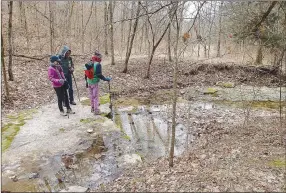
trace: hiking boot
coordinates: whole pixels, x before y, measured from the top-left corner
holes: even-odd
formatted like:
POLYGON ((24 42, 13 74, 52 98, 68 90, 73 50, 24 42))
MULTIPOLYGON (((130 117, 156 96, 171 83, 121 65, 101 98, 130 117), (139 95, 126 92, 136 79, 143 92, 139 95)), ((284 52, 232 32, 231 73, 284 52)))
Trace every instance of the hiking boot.
POLYGON ((67 113, 71 114, 75 114, 76 113, 71 110, 73 109, 67 109, 67 113))
POLYGON ((91 112, 93 113, 94 112, 94 108, 91 108, 91 112))
POLYGON ((64 111, 60 111, 60 115, 64 116, 68 116, 67 115, 64 111))
POLYGON ((70 103, 70 104, 75 105, 77 104, 73 101, 71 102, 70 103))
POLYGON ((100 110, 94 110, 93 114, 94 112, 94 115, 100 115, 101 114, 100 110))

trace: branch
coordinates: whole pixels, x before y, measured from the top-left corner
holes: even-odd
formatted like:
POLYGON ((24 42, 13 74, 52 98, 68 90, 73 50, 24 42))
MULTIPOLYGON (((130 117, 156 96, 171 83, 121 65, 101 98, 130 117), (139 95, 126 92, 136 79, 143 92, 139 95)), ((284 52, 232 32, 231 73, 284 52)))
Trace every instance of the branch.
POLYGON ((177 9, 175 9, 173 14, 171 18, 170 17, 170 21, 164 31, 162 35, 155 45, 154 47, 156 48, 159 44, 163 38, 171 24, 172 21, 177 12, 176 13, 177 9))
POLYGON ((50 18, 49 18, 41 12, 34 6, 36 5, 30 7, 34 8, 39 14, 40 12, 40 15, 47 19, 47 20, 51 22, 50 18))
POLYGON ((201 3, 200 7, 199 7, 194 19, 192 26, 191 26, 187 32, 188 34, 190 32, 194 25, 198 16, 201 9, 206 2, 207 1, 205 1, 201 3))
POLYGON ((277 1, 273 1, 266 12, 264 14, 261 19, 255 26, 253 30, 253 32, 256 32, 261 25, 265 20, 270 13, 271 11, 277 3, 277 1))
POLYGON ((155 36, 151 21, 150 20, 150 15, 149 17, 147 8, 140 3, 140 4, 142 7, 146 12, 145 16, 146 15, 147 15, 147 19, 150 26, 150 27, 152 34, 152 41, 154 47, 155 38, 154 40, 155 36))
POLYGON ((116 23, 126 21, 132 20, 148 15, 152 15, 158 12, 162 9, 168 6, 174 4, 172 2, 168 4, 167 4, 152 12, 148 13, 148 12, 144 14, 140 15, 137 17, 127 19, 119 20, 112 23, 116 23))
POLYGON ((91 17, 93 8, 93 2, 94 4, 93 0, 92 3, 89 17, 85 25, 83 32, 84 35, 85 33, 85 31, 91 17))

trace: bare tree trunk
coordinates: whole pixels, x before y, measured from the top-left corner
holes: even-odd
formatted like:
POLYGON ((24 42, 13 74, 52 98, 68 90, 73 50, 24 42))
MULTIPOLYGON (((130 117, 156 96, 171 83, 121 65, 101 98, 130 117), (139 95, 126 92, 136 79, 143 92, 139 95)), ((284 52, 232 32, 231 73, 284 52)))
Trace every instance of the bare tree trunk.
POLYGON ((53 17, 52 6, 52 2, 49 2, 49 6, 50 20, 50 54, 52 55, 54 51, 53 48, 54 50, 54 41, 53 43, 54 39, 54 26, 53 21, 54 21, 53 17))
POLYGON ((136 13, 136 19, 133 27, 133 31, 131 36, 130 45, 129 44, 128 49, 126 55, 125 63, 125 67, 123 71, 123 73, 126 73, 127 71, 128 63, 132 50, 134 38, 135 37, 138 24, 139 16, 138 18, 140 11, 140 3, 141 3, 139 0, 138 5, 136 13))
POLYGON ((28 49, 30 47, 29 40, 28 25, 27 26, 26 14, 24 2, 20 1, 19 0, 20 13, 21 19, 21 23, 24 24, 25 34, 27 46, 28 49))
MULTIPOLYGON (((200 31, 201 31, 200 29, 201 25, 200 27, 201 20, 200 17, 201 19, 200 15, 199 13, 198 18, 198 33, 201 38, 200 31)), ((200 48, 201 40, 199 40, 198 45, 197 56, 199 59, 200 55, 200 48)))
POLYGON ((171 145, 169 159, 169 166, 172 167, 173 167, 174 150, 175 142, 176 121, 176 114, 177 96, 177 83, 178 65, 178 44, 180 31, 180 27, 179 22, 177 16, 178 3, 177 1, 175 9, 176 27, 176 39, 174 51, 175 59, 174 69, 173 74, 173 101, 172 108, 173 106, 172 113, 172 132, 171 145))
POLYGON ((94 23, 95 21, 95 27, 94 32, 96 32, 97 36, 96 34, 96 39, 95 40, 98 47, 97 48, 93 48, 99 50, 99 45, 103 44, 101 43, 101 39, 99 39, 99 34, 98 36, 99 31, 98 26, 97 14, 98 10, 97 12, 97 6, 100 6, 95 4, 97 3, 95 2, 94 10, 95 14, 94 15, 95 19, 94 23))
MULTIPOLYGON (((9 92, 9 88, 7 78, 5 66, 4 59, 4 45, 2 31, 1 29, 1 55, 2 71, 4 80, 5 94, 6 97, 9 101, 10 97, 9 92)), ((1 15, 1 19, 2 21, 2 17, 1 15)))
MULTIPOLYGON (((215 15, 216 14, 214 14, 213 18, 211 20, 211 22, 208 35, 209 36, 208 39, 208 43, 207 58, 211 57, 210 56, 211 42, 212 37, 211 39, 211 35, 212 29, 214 23, 215 15)), ((212 11, 212 9, 213 5, 211 1, 210 12, 211 13, 212 11)), ((215 2, 214 12, 215 13, 216 9, 216 4, 215 2)), ((210 13, 210 19, 212 16, 212 13, 211 15, 210 13)))
POLYGON ((263 45, 261 41, 262 40, 259 40, 259 44, 258 48, 257 53, 255 64, 257 65, 262 64, 263 55, 262 51, 263 45))
POLYGON ((12 17, 13 5, 13 1, 9 1, 8 5, 9 9, 9 16, 8 31, 9 47, 9 60, 8 69, 9 81, 13 81, 14 79, 12 70, 13 60, 12 62, 13 57, 12 59, 13 52, 12 37, 12 17))
MULTIPOLYGON (((83 45, 84 45, 84 39, 87 27, 89 23, 91 16, 92 16, 93 6, 94 1, 93 0, 90 8, 90 10, 89 15, 86 23, 83 29, 83 45)), ((90 49, 91 50, 92 35, 94 33, 91 33, 90 49)), ((84 46, 83 46, 83 50, 84 50, 84 46)))
POLYGON ((168 58, 169 62, 172 62, 171 49, 171 27, 169 27, 168 34, 168 58))
POLYGON ((112 0, 110 0, 109 3, 110 19, 110 41, 111 57, 111 65, 115 65, 114 56, 114 41, 113 34, 114 36, 113 31, 113 8, 114 10, 112 0))
POLYGON ((145 78, 149 78, 150 76, 150 70, 151 66, 155 51, 154 47, 152 47, 152 51, 151 51, 148 63, 147 76, 146 74, 145 78))
POLYGON ((140 54, 142 51, 143 44, 144 40, 144 28, 145 30, 144 25, 146 24, 143 24, 142 27, 141 33, 142 32, 140 40, 139 49, 140 54))
POLYGON ((222 30, 221 26, 222 20, 222 12, 221 14, 223 2, 222 0, 221 3, 219 10, 219 32, 218 37, 217 52, 217 57, 220 57, 221 55, 221 34, 222 30))
POLYGON ((69 32, 73 31, 71 29, 71 20, 73 13, 73 11, 75 3, 73 0, 70 5, 70 12, 68 17, 67 26, 68 24, 67 29, 67 35, 69 36, 72 34, 69 32))
POLYGON ((154 46, 153 44, 151 55, 148 63, 147 76, 146 74, 145 78, 150 78, 150 68, 154 54, 158 46, 163 38, 167 31, 170 26, 170 23, 169 23, 163 33, 160 38, 154 46))
POLYGON ((85 44, 84 37, 84 2, 83 1, 79 2, 81 3, 81 12, 82 10, 81 19, 82 19, 81 24, 81 37, 82 35, 81 42, 81 52, 84 53, 84 42, 85 44))
MULTIPOLYGON (((121 35, 120 33, 121 37, 121 42, 120 46, 121 48, 121 52, 120 54, 122 58, 122 52, 123 54, 125 40, 124 31, 125 22, 123 21, 121 23, 121 35)), ((126 16, 126 5, 124 1, 122 3, 123 7, 122 8, 122 20, 124 20, 125 20, 126 16)))
MULTIPOLYGON (((38 13, 37 10, 35 14, 36 20, 37 30, 37 34, 38 38, 37 36, 39 43, 40 41, 40 33, 39 24, 40 22, 38 17, 38 13)), ((42 46, 39 46, 39 51, 42 52, 42 46)))
MULTIPOLYGON (((127 39, 127 43, 126 56, 127 58, 127 55, 129 48, 131 36, 132 24, 132 20, 130 20, 129 23, 129 27, 127 39)), ((132 2, 131 13, 130 18, 134 17, 133 16, 135 1, 132 2)))
MULTIPOLYGON (((22 13, 23 5, 22 3, 24 2, 20 1, 19 2, 19 7, 20 17, 20 21, 22 25, 23 23, 23 17, 22 13)), ((3 5, 2 4, 2 6, 3 6, 3 5)))
POLYGON ((104 35, 105 33, 104 40, 104 46, 105 52, 104 50, 105 55, 108 55, 108 46, 107 42, 108 34, 108 24, 107 26, 108 18, 107 3, 108 2, 104 2, 104 35))
POLYGON ((156 43, 156 45, 154 41, 155 35, 156 34, 152 33, 153 38, 152 45, 153 43, 152 50, 152 51, 149 59, 147 73, 145 77, 146 78, 150 78, 150 68, 154 54, 158 46, 166 33, 171 24, 172 18, 173 20, 174 14, 171 19, 169 20, 171 20, 166 27, 164 31, 159 39, 156 43))
POLYGON ((204 48, 204 57, 207 58, 207 47, 206 43, 203 44, 204 48))

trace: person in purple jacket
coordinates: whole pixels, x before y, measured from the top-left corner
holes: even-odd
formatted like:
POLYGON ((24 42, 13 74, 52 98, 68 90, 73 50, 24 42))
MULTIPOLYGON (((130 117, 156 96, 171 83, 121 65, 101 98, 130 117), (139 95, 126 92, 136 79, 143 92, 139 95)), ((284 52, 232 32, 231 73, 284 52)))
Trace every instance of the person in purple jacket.
POLYGON ((57 95, 58 101, 58 105, 60 112, 61 115, 66 116, 67 114, 66 113, 72 114, 75 114, 75 112, 73 112, 70 106, 68 98, 67 89, 65 88, 65 84, 66 80, 64 75, 63 70, 59 62, 60 62, 60 60, 58 56, 55 55, 50 57, 50 65, 48 69, 48 75, 50 82, 51 80, 52 85, 54 88, 57 95), (65 113, 65 112, 63 108, 63 102, 64 102, 67 108, 67 112, 65 113))

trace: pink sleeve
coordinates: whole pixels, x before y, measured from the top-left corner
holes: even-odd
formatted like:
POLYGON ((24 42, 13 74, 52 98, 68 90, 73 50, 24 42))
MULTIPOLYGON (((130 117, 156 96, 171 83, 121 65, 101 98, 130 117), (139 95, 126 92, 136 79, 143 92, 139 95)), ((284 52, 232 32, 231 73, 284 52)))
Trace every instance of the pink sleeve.
POLYGON ((49 68, 48 71, 48 76, 50 81, 54 83, 58 83, 59 81, 59 79, 55 78, 55 73, 53 69, 51 68, 49 68))

